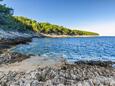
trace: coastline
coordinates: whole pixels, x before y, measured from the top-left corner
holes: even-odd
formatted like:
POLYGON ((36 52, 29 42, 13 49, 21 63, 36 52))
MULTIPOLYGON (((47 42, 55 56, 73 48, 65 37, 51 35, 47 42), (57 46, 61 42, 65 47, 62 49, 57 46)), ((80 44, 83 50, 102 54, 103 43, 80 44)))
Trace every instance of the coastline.
MULTIPOLYGON (((3 50, 1 47, 0 62, 0 85, 3 86, 28 86, 26 85, 35 86, 99 86, 97 85, 105 86, 103 85, 110 86, 108 85, 113 86, 115 85, 115 68, 112 67, 113 63, 114 65, 115 63, 109 61, 105 62, 101 61, 80 61, 73 63, 72 64, 67 62, 65 59, 61 58, 55 59, 57 58, 48 58, 37 56, 27 55, 29 56, 18 53, 12 52, 10 50, 11 47, 21 43, 26 43, 31 41, 26 40, 25 37, 24 37, 22 41, 19 35, 18 37, 12 40, 11 39, 5 40, 4 41, 1 45, 2 46, 8 44, 8 46, 4 46, 3 50), (20 41, 18 41, 18 39, 19 37, 20 41)), ((56 36, 52 35, 51 38, 57 38, 74 37, 72 36, 66 36, 68 35, 60 36, 56 36)), ((78 36, 81 37, 96 37, 94 36, 78 36)), ((33 35, 30 36, 26 38, 30 40, 33 35)), ((42 36, 42 35, 40 36, 45 37, 47 36, 42 36)), ((48 35, 47 37, 49 37, 48 35)), ((77 35, 76 37, 78 37, 77 35)))
POLYGON ((109 15, 115 13, 110 9, 114 8, 113 3, 107 1, 103 2, 96 1, 75 1, 69 0, 65 2, 60 0, 61 1, 41 0, 35 1, 35 2, 31 0, 27 2, 18 1, 14 3, 8 1, 0 0, 1 4, 0 5, 0 86, 115 86, 115 37, 101 37, 99 33, 93 31, 97 31, 103 33, 102 35, 106 34, 110 35, 114 35, 113 30, 114 27, 113 24, 114 15, 109 15), (45 21, 44 20, 52 21, 52 23, 45 21), (102 15, 97 15, 100 11, 102 15), (106 31, 107 27, 111 29, 106 31), (39 12, 35 12, 38 8, 39 12), (77 29, 76 24, 78 24, 78 28, 77 29), (41 19, 35 19, 39 17, 41 19), (28 17, 24 16, 25 15, 28 15, 28 17), (92 29, 91 33, 89 30, 92 29), (109 14, 107 18, 107 13, 109 14), (20 14, 25 14, 21 16, 20 14), (16 13, 14 12, 16 9, 16 13), (9 6, 6 5, 9 4, 9 6), (63 20, 60 19, 63 18, 63 20))
POLYGON ((70 38, 75 37, 73 38, 86 37, 98 37, 98 35, 53 35, 45 34, 41 33, 42 36, 50 38, 70 38))
POLYGON ((113 68, 109 66, 103 66, 98 64, 92 65, 85 63, 85 64, 81 62, 76 63, 72 64, 70 64, 61 59, 57 61, 58 60, 52 60, 51 58, 47 59, 42 57, 32 57, 27 59, 22 61, 22 62, 10 64, 8 65, 2 65, 2 67, 0 67, 0 82, 1 86, 28 86, 26 85, 33 86, 99 86, 97 85, 104 86, 114 86, 115 84, 115 68, 113 68), (37 61, 37 65, 36 63, 37 61), (31 62, 32 61, 34 62, 31 62))
POLYGON ((65 59, 61 58, 55 59, 57 58, 48 58, 37 56, 32 56, 30 55, 28 56, 17 53, 11 52, 10 51, 6 49, 6 51, 5 52, 3 51, 3 54, 1 58, 5 58, 5 59, 0 61, 2 62, 0 65, 0 85, 3 86, 25 86, 29 85, 34 86, 72 86, 95 86, 100 85, 105 86, 103 85, 110 86, 108 85, 113 86, 115 85, 115 68, 112 67, 112 64, 115 64, 115 63, 108 61, 102 62, 104 61, 78 61, 76 62, 71 64, 66 61, 65 59))
POLYGON ((38 56, 34 56, 28 55, 30 56, 23 55, 19 53, 15 53, 10 51, 8 47, 7 49, 3 50, 1 55, 0 58, 0 63, 1 61, 0 68, 0 85, 3 86, 25 86, 29 85, 34 86, 72 86, 95 86, 99 85, 114 86, 115 84, 115 68, 112 67, 113 62, 107 61, 109 62, 93 61, 79 61, 71 64, 66 61, 65 59, 61 58, 55 59, 57 58, 47 58, 38 56))

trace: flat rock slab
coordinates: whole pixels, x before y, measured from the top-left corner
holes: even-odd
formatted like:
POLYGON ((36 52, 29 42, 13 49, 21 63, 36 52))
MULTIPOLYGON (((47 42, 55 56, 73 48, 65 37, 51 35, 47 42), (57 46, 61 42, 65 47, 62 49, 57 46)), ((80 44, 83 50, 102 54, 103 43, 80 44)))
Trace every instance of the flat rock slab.
POLYGON ((30 58, 26 59, 21 62, 16 62, 11 64, 5 65, 6 64, 2 65, 1 64, 0 71, 6 72, 11 71, 16 71, 20 72, 25 71, 30 71, 36 69, 38 67, 46 67, 47 66, 52 67, 57 66, 62 64, 62 63, 59 59, 57 60, 58 59, 53 59, 47 58, 36 56, 31 56, 30 58))

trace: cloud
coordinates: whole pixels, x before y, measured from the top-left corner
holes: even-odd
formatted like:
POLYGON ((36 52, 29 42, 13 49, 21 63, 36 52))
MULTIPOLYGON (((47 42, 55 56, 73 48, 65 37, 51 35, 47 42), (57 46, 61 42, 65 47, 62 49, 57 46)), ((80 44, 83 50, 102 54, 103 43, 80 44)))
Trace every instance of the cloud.
POLYGON ((78 25, 78 29, 83 30, 91 31, 96 32, 103 36, 115 36, 115 22, 97 22, 95 23, 90 23, 79 26, 78 25))

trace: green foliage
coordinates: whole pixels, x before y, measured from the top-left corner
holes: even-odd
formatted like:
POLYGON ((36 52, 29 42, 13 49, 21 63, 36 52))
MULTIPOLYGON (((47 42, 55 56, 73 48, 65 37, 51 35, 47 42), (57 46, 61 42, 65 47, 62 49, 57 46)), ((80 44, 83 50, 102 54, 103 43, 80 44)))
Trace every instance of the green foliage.
POLYGON ((13 17, 14 16, 8 15, 0 15, 0 29, 9 30, 22 31, 20 32, 28 31, 32 31, 31 28, 32 27, 27 26, 29 25, 24 24, 13 17))
POLYGON ((13 9, 6 6, 7 5, 1 5, 0 3, 0 15, 3 15, 1 14, 6 15, 13 15, 13 9))
POLYGON ((72 30, 68 28, 65 28, 65 27, 52 24, 48 23, 39 23, 36 21, 31 19, 25 18, 27 17, 24 17, 20 16, 22 17, 14 16, 16 17, 12 16, 5 16, 3 17, 4 16, 0 17, 3 18, 2 22, 3 22, 1 26, 6 26, 5 29, 7 28, 8 29, 16 30, 20 31, 24 31, 29 30, 39 33, 41 33, 53 35, 99 35, 99 34, 92 32, 83 31, 77 30, 72 30), (4 23, 3 21, 4 19, 4 23))
POLYGON ((99 35, 99 34, 92 32, 84 31, 76 30, 72 30, 68 28, 66 28, 62 26, 55 25, 48 23, 39 23, 42 29, 40 31, 41 33, 50 34, 63 35, 99 35))
POLYGON ((34 30, 32 31, 39 32, 40 30, 40 26, 38 22, 37 24, 37 21, 30 19, 29 19, 25 17, 20 16, 22 17, 20 17, 16 16, 14 17, 17 22, 21 22, 22 24, 26 26, 25 29, 28 29, 29 26, 29 29, 34 30))
POLYGON ((33 31, 37 33, 41 33, 53 35, 99 35, 99 34, 92 32, 83 31, 77 30, 72 30, 68 28, 61 26, 56 25, 48 23, 38 23, 37 21, 30 19, 29 19, 25 17, 19 16, 21 17, 17 16, 12 16, 13 12, 13 9, 8 7, 5 6, 7 5, 0 5, 0 28, 2 28, 6 30, 17 30, 22 32, 25 31, 33 31))

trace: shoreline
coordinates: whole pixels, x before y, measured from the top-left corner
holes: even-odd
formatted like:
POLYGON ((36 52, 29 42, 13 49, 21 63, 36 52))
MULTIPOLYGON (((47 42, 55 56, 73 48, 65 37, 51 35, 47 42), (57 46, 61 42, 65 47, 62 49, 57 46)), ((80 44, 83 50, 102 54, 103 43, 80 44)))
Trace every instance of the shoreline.
POLYGON ((23 72, 35 70, 37 68, 43 68, 48 67, 56 69, 58 69, 62 68, 67 69, 69 65, 70 66, 82 66, 86 67, 84 66, 99 67, 106 68, 115 69, 115 67, 112 65, 115 65, 115 62, 109 61, 96 61, 90 60, 92 61, 83 60, 85 61, 80 60, 73 63, 70 63, 65 60, 67 59, 61 58, 49 58, 38 56, 26 56, 25 54, 25 56, 18 53, 14 53, 16 54, 12 55, 11 56, 11 60, 7 61, 6 60, 4 64, 4 62, 0 64, 0 70, 4 72, 7 71, 5 72, 12 71, 23 72), (12 56, 14 57, 13 59, 12 56))
MULTIPOLYGON (((74 63, 71 64, 67 62, 64 58, 47 58, 38 56, 26 55, 22 55, 22 54, 9 51, 9 50, 11 47, 10 46, 14 46, 21 43, 26 43, 29 41, 24 38, 23 39, 25 40, 21 40, 21 38, 18 42, 16 39, 10 41, 12 41, 9 46, 2 46, 8 44, 8 41, 6 44, 5 40, 3 44, 1 44, 1 45, 0 64, 0 85, 3 86, 28 86, 26 85, 33 86, 98 86, 98 85, 102 86, 106 85, 107 86, 114 86, 115 84, 115 68, 111 66, 114 64, 115 64, 115 62, 107 61, 78 61, 74 63), (14 43, 16 41, 19 43, 14 43)), ((67 36, 61 36, 61 38, 65 38, 67 36)), ((53 36, 53 38, 58 38, 57 36, 53 36)), ((84 37, 86 37, 85 35, 84 37)))
POLYGON ((70 38, 75 37, 73 38, 86 37, 98 37, 98 35, 52 35, 40 33, 42 36, 50 38, 70 38))
MULTIPOLYGON (((62 60, 56 62, 56 60, 50 61, 53 59, 48 59, 41 57, 33 57, 26 59, 21 62, 17 63, 13 63, 8 65, 3 65, 3 67, 0 67, 0 82, 1 86, 28 86, 26 85, 35 86, 99 86, 97 85, 106 86, 114 86, 115 84, 115 68, 113 68, 109 66, 101 65, 96 63, 97 64, 93 65, 86 63, 78 62, 79 63, 70 64, 66 62, 65 61, 65 60, 60 61, 62 60), (33 61, 35 62, 30 62, 33 61), (36 63, 37 61, 37 65, 36 63)), ((96 62, 92 63, 94 64, 96 62)))

